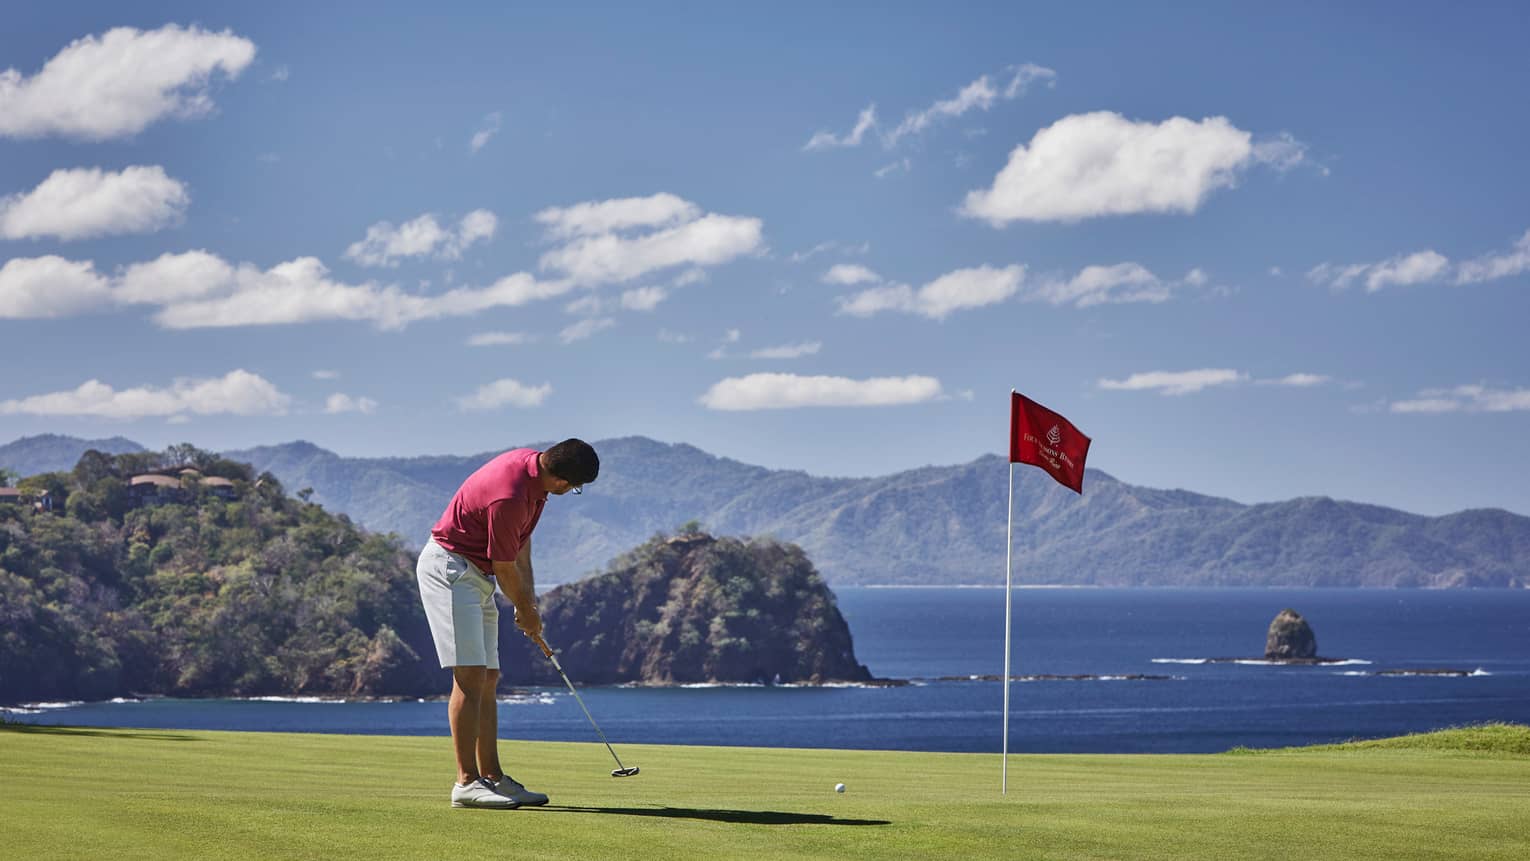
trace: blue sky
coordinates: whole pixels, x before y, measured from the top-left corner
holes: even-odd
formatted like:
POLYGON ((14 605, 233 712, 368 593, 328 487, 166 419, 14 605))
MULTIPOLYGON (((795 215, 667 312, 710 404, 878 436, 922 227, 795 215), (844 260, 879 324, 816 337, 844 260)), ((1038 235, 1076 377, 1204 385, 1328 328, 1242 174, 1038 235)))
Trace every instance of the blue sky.
POLYGON ((1530 116, 1518 107, 1530 77, 1523 4, 1296 4, 1273 11, 1212 5, 778 5, 740 10, 715 4, 514 9, 497 4, 248 7, 53 3, 8 13, 0 50, 0 440, 44 432, 233 448, 305 438, 346 455, 470 453, 552 438, 645 435, 764 465, 832 475, 873 475, 1004 452, 1010 387, 1063 413, 1095 440, 1089 463, 1131 483, 1182 488, 1254 502, 1322 494, 1430 513, 1494 506, 1530 514, 1530 169, 1522 159, 1530 116))

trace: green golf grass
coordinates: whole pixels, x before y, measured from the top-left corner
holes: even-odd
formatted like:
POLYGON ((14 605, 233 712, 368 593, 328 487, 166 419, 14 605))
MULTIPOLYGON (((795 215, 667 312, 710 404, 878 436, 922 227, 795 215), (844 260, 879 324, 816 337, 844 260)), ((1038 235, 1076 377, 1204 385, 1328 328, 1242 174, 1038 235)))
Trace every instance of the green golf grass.
POLYGON ((1007 796, 1000 796, 998 756, 898 752, 618 745, 624 764, 641 766, 641 776, 613 780, 611 758, 599 744, 503 742, 502 749, 512 775, 553 797, 548 808, 495 811, 450 809, 450 742, 444 738, 0 726, 0 857, 21 859, 358 858, 509 857, 587 859, 758 858, 915 859, 1019 858, 1056 859, 1530 859, 1530 727, 1482 727, 1385 744, 1211 755, 1013 755, 1007 796))

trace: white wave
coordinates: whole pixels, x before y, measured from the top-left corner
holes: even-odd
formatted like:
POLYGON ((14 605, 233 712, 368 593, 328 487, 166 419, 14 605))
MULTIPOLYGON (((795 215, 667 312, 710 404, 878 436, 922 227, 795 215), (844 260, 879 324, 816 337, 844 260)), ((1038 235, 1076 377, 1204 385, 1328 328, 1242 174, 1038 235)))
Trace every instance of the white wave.
POLYGON ((1207 658, 1154 658, 1151 663, 1180 664, 1186 664, 1199 665, 1208 663, 1211 660, 1207 658))
POLYGON ((1371 665, 1373 662, 1369 660, 1361 659, 1345 659, 1324 664, 1330 666, 1359 665, 1371 665))
POLYGON ((1242 665, 1271 666, 1283 666, 1285 662, 1262 659, 1238 659, 1233 662, 1242 665))
POLYGON ((345 704, 350 701, 342 698, 329 698, 313 696, 261 696, 259 697, 235 698, 243 701, 256 702, 287 703, 316 704, 345 704))
MULTIPOLYGON (((762 683, 685 683, 676 686, 681 688, 692 689, 729 688, 762 688, 767 686, 762 683)), ((789 685, 780 685, 780 687, 786 687, 789 685)))
POLYGON ((529 695, 512 695, 499 698, 498 703, 506 705, 552 705, 557 702, 551 693, 541 693, 529 695))
POLYGON ((1369 671, 1339 671, 1334 673, 1335 675, 1353 677, 1363 677, 1372 675, 1369 671))
POLYGON ((67 702, 47 702, 23 703, 20 707, 25 709, 44 710, 52 710, 69 708, 84 705, 84 701, 71 701, 67 702))
POLYGON ((1493 674, 1484 670, 1479 667, 1473 671, 1469 676, 1473 677, 1491 676, 1493 674))
POLYGON ((0 712, 8 714, 29 715, 42 713, 42 709, 28 708, 21 705, 16 707, 0 707, 0 712))
POLYGON ((117 697, 110 700, 109 702, 113 704, 122 704, 141 703, 146 701, 139 698, 133 698, 117 697))

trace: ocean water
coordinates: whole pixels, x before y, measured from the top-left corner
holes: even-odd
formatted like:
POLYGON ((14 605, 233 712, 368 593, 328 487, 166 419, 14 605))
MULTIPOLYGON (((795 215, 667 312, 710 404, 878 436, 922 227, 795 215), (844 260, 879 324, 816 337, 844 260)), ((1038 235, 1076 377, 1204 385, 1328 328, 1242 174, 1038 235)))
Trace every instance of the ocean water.
MULTIPOLYGON (((1020 752, 1212 752, 1236 746, 1271 747, 1385 736, 1484 721, 1530 722, 1530 591, 1488 590, 1419 591, 1334 589, 1043 589, 1015 590, 1013 675, 1091 675, 1103 678, 1018 681, 1011 684, 1010 750, 1020 752), (1285 606, 1304 614, 1315 630, 1321 655, 1347 661, 1324 667, 1210 662, 1222 658, 1258 659, 1270 620, 1285 606), (1463 671, 1463 676, 1382 674, 1441 669, 1463 671)), ((997 752, 1001 744, 1003 683, 970 678, 1003 673, 1003 589, 837 589, 860 658, 877 676, 912 680, 904 687, 807 687, 581 688, 587 704, 613 743, 649 743, 997 752)), ((118 702, 29 704, 6 715, 38 724, 422 735, 446 735, 445 702, 361 702, 150 699, 118 702)), ((540 688, 502 694, 501 737, 586 742, 596 736, 566 689, 540 688)))

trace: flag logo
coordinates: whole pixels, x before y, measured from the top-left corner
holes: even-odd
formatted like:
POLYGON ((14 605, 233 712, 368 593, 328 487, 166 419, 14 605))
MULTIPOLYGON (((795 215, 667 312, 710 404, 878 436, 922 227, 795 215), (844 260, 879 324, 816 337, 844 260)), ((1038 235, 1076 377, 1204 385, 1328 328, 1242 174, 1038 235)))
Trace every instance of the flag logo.
POLYGON ((1081 493, 1086 459, 1091 440, 1064 417, 1016 392, 1011 394, 1010 462, 1034 465, 1043 469, 1064 486, 1081 493))

